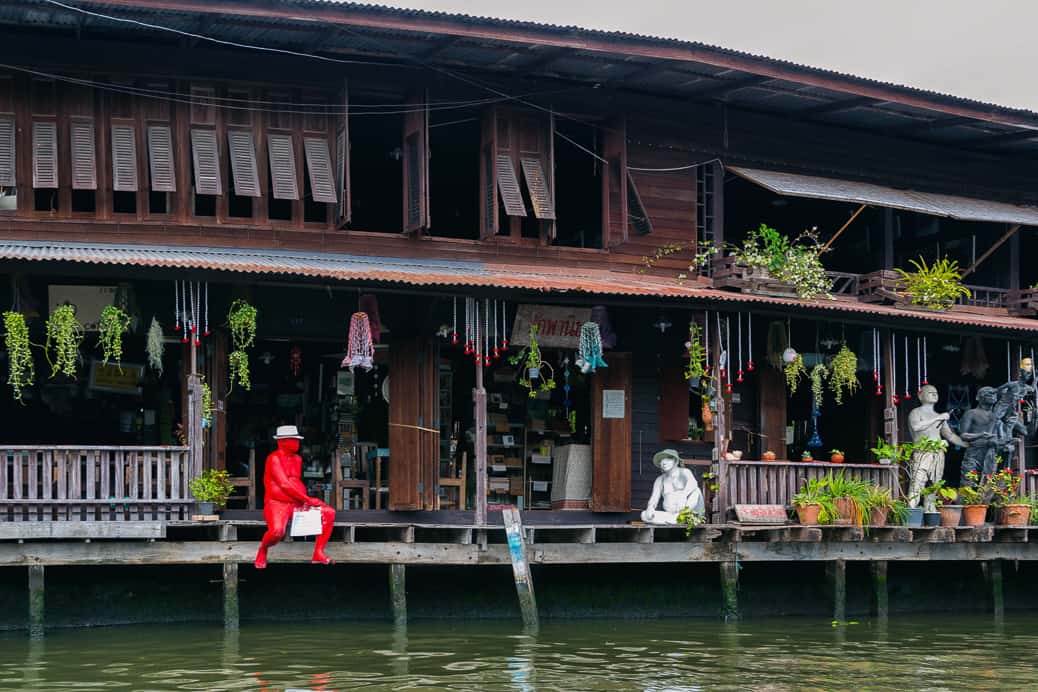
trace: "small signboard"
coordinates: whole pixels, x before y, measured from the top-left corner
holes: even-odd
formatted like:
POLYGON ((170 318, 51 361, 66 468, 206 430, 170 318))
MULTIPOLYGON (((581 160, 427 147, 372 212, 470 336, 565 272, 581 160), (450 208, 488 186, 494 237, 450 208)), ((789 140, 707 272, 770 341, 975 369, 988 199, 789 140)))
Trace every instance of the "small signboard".
POLYGON ((113 362, 106 365, 98 360, 92 360, 88 384, 89 388, 94 390, 126 394, 141 394, 140 383, 144 374, 144 366, 138 364, 122 363, 121 366, 113 362))
POLYGON ((602 390, 602 417, 605 419, 623 419, 625 416, 625 391, 622 389, 614 390, 602 390))
POLYGON ((783 505, 741 504, 735 504, 735 510, 737 519, 740 523, 749 524, 784 524, 788 523, 788 517, 786 509, 783 505))
POLYGON ((581 325, 590 320, 592 310, 588 307, 573 307, 520 304, 516 312, 510 343, 520 347, 528 345, 531 323, 538 326, 536 337, 539 347, 574 349, 579 348, 579 337, 581 325))

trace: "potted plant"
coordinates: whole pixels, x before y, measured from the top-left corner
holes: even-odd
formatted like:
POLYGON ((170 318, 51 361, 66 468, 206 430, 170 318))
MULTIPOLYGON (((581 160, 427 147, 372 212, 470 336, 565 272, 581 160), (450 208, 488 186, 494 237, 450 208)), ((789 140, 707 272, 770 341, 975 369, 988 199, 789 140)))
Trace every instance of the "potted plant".
POLYGON ((846 525, 863 526, 865 516, 868 510, 867 499, 869 485, 863 481, 859 480, 846 478, 843 472, 835 475, 830 472, 827 478, 828 491, 831 496, 836 513, 834 523, 846 525))
POLYGON ((742 245, 732 248, 730 258, 721 258, 717 260, 721 265, 734 263, 734 271, 742 273, 737 279, 743 283, 752 281, 765 282, 772 280, 771 290, 780 290, 784 293, 789 291, 780 285, 785 284, 802 300, 810 300, 820 297, 831 298, 832 281, 829 277, 820 258, 825 249, 819 241, 814 230, 806 231, 791 241, 785 234, 762 223, 759 228, 748 233, 742 245))
MULTIPOLYGON (((964 485, 958 489, 959 500, 963 506, 963 523, 967 526, 980 526, 984 524, 988 507, 980 489, 974 485, 964 485)), ((967 472, 965 482, 970 483, 976 483, 978 475, 975 471, 967 472)))
POLYGON ((844 342, 839 350, 830 363, 829 372, 829 388, 833 392, 834 400, 837 405, 842 405, 844 395, 850 396, 855 394, 860 388, 860 382, 857 374, 858 360, 856 355, 844 342))
MULTIPOLYGON (((1021 501, 1019 497, 1019 489, 1022 477, 1015 475, 1009 468, 1002 468, 994 474, 985 479, 981 489, 982 493, 989 494, 992 507, 1000 509, 996 516, 1001 524, 1015 526, 1027 525, 1030 509, 1028 503, 1021 501)), ((997 462, 1002 462, 998 457, 997 462)))
POLYGON ((814 461, 812 453, 808 450, 805 450, 801 455, 801 461, 806 462, 810 462, 814 461))
POLYGON ((762 458, 763 461, 776 461, 776 452, 769 450, 763 453, 762 458))
POLYGON ((939 526, 941 522, 941 513, 938 509, 938 500, 945 485, 944 480, 937 480, 932 484, 923 488, 920 492, 921 503, 923 508, 923 525, 934 527, 939 526))
POLYGON ((530 398, 535 398, 539 392, 550 393, 556 386, 553 370, 549 364, 543 360, 536 337, 538 326, 531 323, 530 328, 528 345, 508 359, 511 365, 520 365, 519 384, 527 389, 530 398), (541 373, 546 369, 547 375, 541 373))
POLYGON ((209 469, 189 481, 189 488, 198 505, 199 514, 213 514, 215 507, 223 507, 226 503, 227 499, 234 490, 230 480, 230 474, 225 470, 209 469))
POLYGON ((897 525, 908 525, 910 507, 905 501, 900 499, 894 501, 890 506, 887 517, 888 522, 897 525))
POLYGON ((970 298, 972 292, 961 283, 961 276, 957 261, 941 258, 928 265, 923 257, 918 260, 908 260, 915 270, 910 272, 900 268, 895 270, 899 276, 902 292, 911 304, 933 311, 942 311, 950 309, 960 297, 970 298))
POLYGON ((959 498, 959 494, 958 490, 948 487, 941 487, 938 493, 937 503, 940 514, 940 526, 945 527, 958 527, 961 521, 963 506, 959 504, 955 504, 959 498))
POLYGON ((843 463, 845 459, 845 456, 843 451, 836 449, 830 450, 830 459, 831 463, 843 463))
POLYGON ((900 451, 898 446, 889 444, 882 438, 878 436, 876 446, 870 449, 870 452, 874 454, 878 463, 888 465, 894 463, 900 459, 900 451))
POLYGON ((883 527, 887 525, 888 521, 891 517, 892 510, 896 502, 888 488, 873 485, 868 488, 865 499, 869 510, 869 525, 876 527, 883 527))
POLYGON ((821 523, 828 523, 835 515, 836 511, 832 502, 832 498, 828 490, 828 478, 805 479, 803 487, 791 500, 793 506, 797 512, 799 522, 804 525, 813 525, 821 523))

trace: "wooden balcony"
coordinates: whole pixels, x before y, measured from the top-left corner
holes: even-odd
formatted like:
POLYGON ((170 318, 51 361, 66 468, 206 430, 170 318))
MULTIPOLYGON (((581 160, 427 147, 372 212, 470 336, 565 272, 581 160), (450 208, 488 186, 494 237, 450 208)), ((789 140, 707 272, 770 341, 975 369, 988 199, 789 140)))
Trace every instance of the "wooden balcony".
POLYGON ((760 504, 789 505, 796 494, 807 480, 825 477, 830 473, 838 474, 842 472, 848 479, 862 480, 870 484, 889 489, 894 497, 898 496, 898 466, 892 465, 778 461, 725 461, 721 487, 725 506, 720 509, 724 512, 738 504, 760 504))
POLYGON ((4 446, 0 447, 0 521, 138 521, 188 519, 194 501, 186 485, 194 474, 190 468, 188 447, 158 446, 4 446))

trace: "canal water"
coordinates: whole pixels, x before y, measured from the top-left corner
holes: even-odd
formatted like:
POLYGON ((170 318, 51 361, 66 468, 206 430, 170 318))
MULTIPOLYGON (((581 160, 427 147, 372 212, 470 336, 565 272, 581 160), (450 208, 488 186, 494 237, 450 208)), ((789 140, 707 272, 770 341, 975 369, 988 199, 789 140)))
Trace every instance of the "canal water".
POLYGON ((997 620, 989 616, 894 616, 885 624, 866 621, 842 625, 815 618, 754 619, 728 625, 710 620, 588 620, 545 623, 536 637, 521 634, 514 622, 418 622, 399 630, 388 624, 331 624, 247 625, 233 635, 211 626, 133 626, 48 631, 45 641, 32 642, 22 632, 0 634, 0 690, 260 691, 307 690, 519 690, 640 690, 656 692, 710 689, 816 690, 831 689, 1035 689, 1038 683, 1038 621, 1024 613, 997 620))

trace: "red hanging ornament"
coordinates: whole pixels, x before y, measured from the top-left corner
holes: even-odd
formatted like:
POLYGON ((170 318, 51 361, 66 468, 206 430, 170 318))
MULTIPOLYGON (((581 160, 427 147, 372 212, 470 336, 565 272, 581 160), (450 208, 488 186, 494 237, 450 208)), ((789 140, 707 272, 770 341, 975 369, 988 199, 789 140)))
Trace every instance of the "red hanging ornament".
POLYGON ((501 355, 500 351, 497 346, 495 346, 492 351, 494 360, 498 360, 499 359, 501 355))
POLYGON ((289 360, 289 366, 293 376, 298 377, 301 371, 302 363, 302 354, 300 346, 294 346, 290 349, 289 360))
POLYGON ((749 360, 747 364, 747 370, 750 372, 754 372, 755 368, 755 366, 754 361, 750 360, 749 360))
POLYGON ((733 387, 731 383, 730 382, 726 384, 726 393, 731 394, 733 391, 733 387))
POLYGON ((458 333, 454 332, 453 332, 451 336, 451 341, 452 345, 458 345, 459 341, 458 333))
POLYGON ((467 355, 471 355, 473 351, 471 344, 472 343, 466 342, 464 346, 463 354, 467 355))
POLYGON ((739 369, 736 382, 740 383, 744 382, 744 371, 739 369))
POLYGON ((484 356, 483 361, 483 363, 485 367, 489 367, 491 364, 491 360, 490 356, 484 356))

